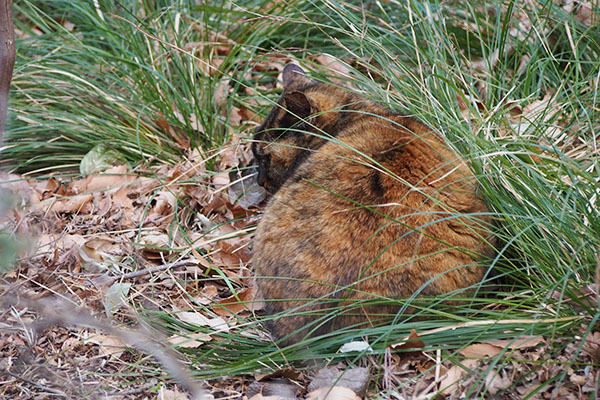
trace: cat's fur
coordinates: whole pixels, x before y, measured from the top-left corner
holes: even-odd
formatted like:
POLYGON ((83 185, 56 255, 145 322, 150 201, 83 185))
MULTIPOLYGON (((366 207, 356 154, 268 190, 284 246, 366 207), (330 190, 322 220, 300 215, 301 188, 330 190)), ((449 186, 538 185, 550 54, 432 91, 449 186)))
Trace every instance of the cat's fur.
POLYGON ((378 321, 377 314, 395 314, 400 307, 380 306, 360 307, 341 315, 319 318, 347 302, 378 298, 393 299, 408 298, 418 291, 422 295, 434 296, 466 288, 482 280, 485 268, 478 263, 481 257, 492 253, 486 206, 478 196, 476 182, 464 160, 446 146, 441 138, 425 125, 409 117, 399 115, 345 89, 310 80, 298 65, 288 64, 283 71, 284 92, 277 104, 254 136, 253 151, 259 166, 258 182, 273 194, 255 234, 252 263, 256 272, 258 285, 266 298, 270 314, 286 311, 296 315, 279 318, 269 326, 276 337, 292 344, 308 334, 325 333, 340 327, 378 321))

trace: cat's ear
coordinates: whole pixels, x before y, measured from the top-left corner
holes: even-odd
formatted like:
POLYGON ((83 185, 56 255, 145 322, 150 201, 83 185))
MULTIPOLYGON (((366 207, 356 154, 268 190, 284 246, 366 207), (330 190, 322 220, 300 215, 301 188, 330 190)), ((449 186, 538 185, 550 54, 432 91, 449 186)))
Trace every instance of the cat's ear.
POLYGON ((310 100, 304 93, 295 91, 288 93, 284 94, 283 101, 283 105, 285 109, 296 117, 303 119, 305 119, 313 113, 313 108, 310 100))
POLYGON ((295 64, 291 63, 285 66, 282 74, 283 86, 284 90, 294 87, 298 86, 301 84, 310 82, 310 79, 306 75, 305 71, 299 66, 295 64))

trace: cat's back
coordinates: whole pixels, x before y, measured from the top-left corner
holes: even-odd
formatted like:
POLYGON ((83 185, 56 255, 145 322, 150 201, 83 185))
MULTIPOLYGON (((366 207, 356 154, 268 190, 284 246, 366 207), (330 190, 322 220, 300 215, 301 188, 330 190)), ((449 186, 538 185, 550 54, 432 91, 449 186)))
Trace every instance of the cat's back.
MULTIPOLYGON (((485 212, 485 206, 477 196, 473 178, 464 161, 444 145, 440 137, 418 121, 381 109, 379 114, 357 119, 307 158, 276 194, 269 205, 257 234, 261 240, 255 251, 260 260, 260 254, 270 254, 269 259, 278 258, 279 262, 257 263, 259 272, 281 272, 282 265, 290 265, 290 276, 338 285, 346 284, 358 279, 365 268, 380 272, 396 265, 408 265, 420 255, 432 254, 426 269, 429 277, 439 266, 439 273, 449 266, 435 253, 441 251, 444 257, 454 258, 453 262, 473 262, 467 257, 446 252, 447 246, 470 247, 481 241, 480 232, 460 228, 465 221, 450 216, 457 213, 485 212), (269 271, 264 265, 278 265, 278 271, 269 271)), ((420 279, 411 279, 410 273, 421 276, 417 268, 412 272, 402 268, 396 279, 373 279, 362 284, 387 295, 409 295, 423 283, 420 279)))

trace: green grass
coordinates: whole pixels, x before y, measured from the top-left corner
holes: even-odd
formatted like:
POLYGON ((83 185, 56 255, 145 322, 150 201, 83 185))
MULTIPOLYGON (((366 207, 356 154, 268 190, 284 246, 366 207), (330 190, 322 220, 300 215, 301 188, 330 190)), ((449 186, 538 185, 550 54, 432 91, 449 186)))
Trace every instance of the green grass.
MULTIPOLYGON (((426 349, 441 349, 445 357, 454 361, 457 350, 470 343, 522 335, 541 335, 555 340, 549 358, 571 342, 580 346, 583 337, 598 329, 599 309, 578 299, 585 287, 597 282, 596 271, 600 249, 599 109, 600 29, 583 23, 553 2, 391 2, 371 2, 367 8, 346 1, 240 2, 217 1, 203 5, 190 2, 100 1, 100 13, 91 2, 81 1, 23 1, 15 4, 18 29, 27 35, 19 38, 7 140, 1 154, 4 166, 16 166, 21 172, 64 171, 76 169, 82 156, 98 143, 109 143, 132 163, 171 163, 183 156, 186 140, 210 153, 220 150, 234 133, 250 135, 252 126, 231 126, 230 109, 241 106, 263 114, 269 106, 257 106, 256 100, 274 99, 278 93, 249 94, 244 88, 253 88, 275 75, 251 73, 253 66, 277 54, 292 55, 312 66, 309 56, 326 52, 348 62, 354 84, 367 95, 433 126, 470 162, 480 182, 482 193, 495 217, 498 253, 491 264, 502 278, 484 282, 468 305, 457 308, 440 305, 440 299, 424 300, 417 314, 426 320, 401 315, 393 326, 345 332, 338 336, 313 340, 309 351, 299 346, 283 349, 242 336, 236 330, 188 355, 200 365, 197 374, 202 378, 249 373, 308 359, 359 359, 335 352, 346 341, 369 334, 374 352, 382 355, 387 345, 407 335, 413 328, 420 332, 470 321, 501 321, 437 332, 425 337, 426 349), (509 111, 543 99, 548 91, 553 95, 536 113, 525 112, 519 122, 509 111), (219 87, 228 80, 233 88, 225 99, 218 98, 219 87), (181 143, 157 124, 158 118, 166 120, 181 143), (59 22, 72 21, 76 29, 70 31, 59 22), (215 70, 205 67, 218 59, 222 61, 215 70)), ((165 314, 162 323, 172 331, 182 330, 173 317, 165 314)), ((497 369, 511 360, 511 354, 500 354, 493 363, 497 369)), ((468 396, 482 396, 486 390, 479 380, 468 396)), ((314 76, 328 79, 321 69, 314 76)))

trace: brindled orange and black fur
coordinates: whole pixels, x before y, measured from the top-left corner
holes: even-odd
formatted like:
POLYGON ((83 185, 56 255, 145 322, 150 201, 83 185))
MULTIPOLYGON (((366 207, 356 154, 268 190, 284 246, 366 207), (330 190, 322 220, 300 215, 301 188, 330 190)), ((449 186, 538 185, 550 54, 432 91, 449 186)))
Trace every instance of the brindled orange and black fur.
POLYGON ((345 89, 309 79, 298 65, 288 64, 283 71, 283 94, 254 137, 253 151, 258 163, 258 183, 273 194, 255 234, 252 262, 270 314, 289 310, 287 315, 272 322, 270 328, 276 338, 285 338, 284 343, 294 343, 308 334, 321 334, 346 326, 380 322, 379 315, 396 313, 400 306, 339 307, 348 303, 372 299, 406 299, 417 293, 429 296, 444 294, 476 285, 482 278, 485 269, 479 262, 480 258, 491 253, 490 219, 485 205, 478 196, 476 182, 464 160, 445 145, 443 140, 428 127, 409 117, 399 115, 345 89))

